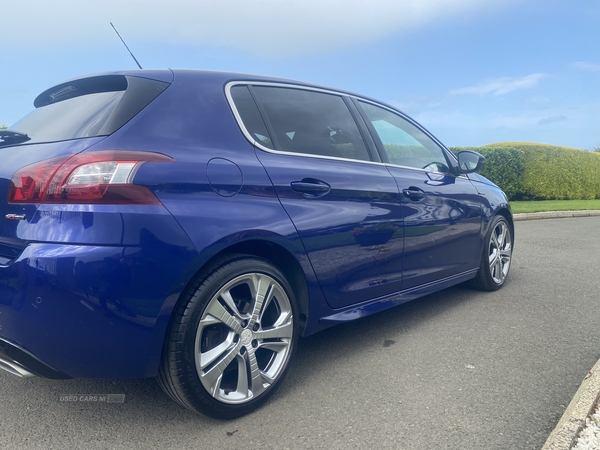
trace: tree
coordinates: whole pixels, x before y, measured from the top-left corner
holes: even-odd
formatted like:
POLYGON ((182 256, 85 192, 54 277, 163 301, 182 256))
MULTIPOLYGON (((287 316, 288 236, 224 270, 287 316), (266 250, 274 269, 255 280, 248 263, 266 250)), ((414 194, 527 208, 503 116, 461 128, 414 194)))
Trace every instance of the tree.
POLYGON ((1 124, 0 127, 0 129, 6 129, 8 128, 5 124, 1 124))

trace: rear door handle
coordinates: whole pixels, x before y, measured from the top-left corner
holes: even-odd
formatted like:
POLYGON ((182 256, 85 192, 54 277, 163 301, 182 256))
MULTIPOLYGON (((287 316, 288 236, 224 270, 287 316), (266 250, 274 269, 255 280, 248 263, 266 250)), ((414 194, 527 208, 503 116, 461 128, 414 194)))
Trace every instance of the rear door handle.
POLYGON ((300 181, 295 181, 291 182, 291 186, 294 191, 303 193, 306 197, 315 197, 324 195, 330 192, 331 188, 330 185, 320 180, 304 178, 300 181))
POLYGON ((418 200, 424 198, 426 194, 424 191, 416 187, 411 186, 407 189, 403 189, 403 195, 413 200, 418 200))

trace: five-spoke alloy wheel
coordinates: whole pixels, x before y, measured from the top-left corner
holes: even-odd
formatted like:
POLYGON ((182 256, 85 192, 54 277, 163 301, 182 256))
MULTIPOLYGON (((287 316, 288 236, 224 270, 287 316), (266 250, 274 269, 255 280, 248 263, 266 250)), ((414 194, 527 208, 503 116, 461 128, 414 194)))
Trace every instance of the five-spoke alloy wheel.
POLYGON ((284 377, 297 340, 293 292, 281 272, 263 259, 238 255, 221 262, 208 276, 200 277, 179 306, 171 327, 158 379, 163 389, 177 401, 190 409, 218 418, 235 418, 256 409, 271 396, 284 377))

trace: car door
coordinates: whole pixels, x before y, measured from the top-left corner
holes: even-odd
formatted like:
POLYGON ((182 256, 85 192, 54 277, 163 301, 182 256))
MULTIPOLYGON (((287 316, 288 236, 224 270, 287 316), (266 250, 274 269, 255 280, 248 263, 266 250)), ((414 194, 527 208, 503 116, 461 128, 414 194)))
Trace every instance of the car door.
POLYGON ((379 160, 373 144, 366 141, 355 120, 357 113, 349 100, 334 93, 294 86, 253 83, 252 85, 230 84, 228 93, 245 134, 255 143, 257 157, 265 168, 275 188, 282 205, 296 227, 328 303, 332 308, 339 308, 399 291, 402 286, 402 265, 403 243, 402 214, 397 185, 387 168, 379 160))
POLYGON ((416 124, 394 111, 368 101, 354 100, 365 119, 383 159, 397 183, 402 198, 405 238, 405 249, 403 267, 404 289, 456 276, 478 267, 481 254, 481 228, 482 224, 481 201, 477 191, 467 177, 454 175, 450 169, 450 156, 438 143, 416 124))

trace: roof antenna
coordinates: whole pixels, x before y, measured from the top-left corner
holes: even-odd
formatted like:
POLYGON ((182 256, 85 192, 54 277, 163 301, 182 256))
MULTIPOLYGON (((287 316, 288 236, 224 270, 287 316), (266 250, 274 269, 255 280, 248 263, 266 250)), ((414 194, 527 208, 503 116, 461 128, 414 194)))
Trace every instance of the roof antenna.
POLYGON ((132 57, 139 68, 140 69, 142 69, 141 65, 139 63, 127 45, 115 27, 112 23, 113 22, 109 22, 112 27, 129 52, 132 57))

